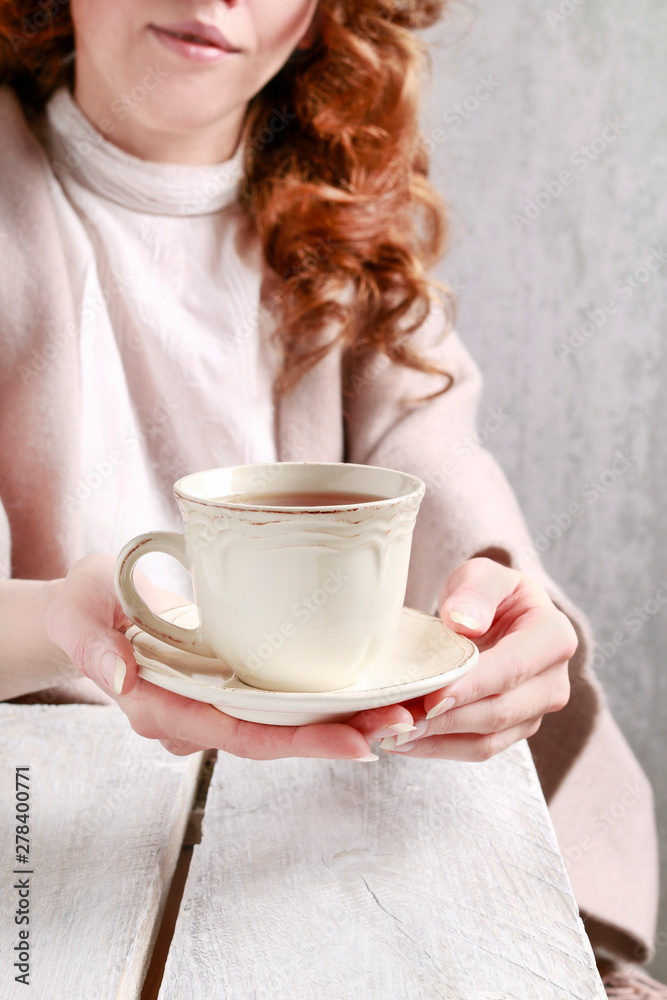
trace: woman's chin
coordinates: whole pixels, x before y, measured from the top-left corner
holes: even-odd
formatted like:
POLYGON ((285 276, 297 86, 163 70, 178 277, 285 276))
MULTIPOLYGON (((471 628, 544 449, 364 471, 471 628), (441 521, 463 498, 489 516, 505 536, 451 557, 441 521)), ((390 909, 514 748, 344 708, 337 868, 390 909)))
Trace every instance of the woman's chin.
POLYGON ((161 95, 158 102, 153 94, 142 104, 130 109, 122 121, 117 121, 117 127, 110 139, 127 152, 146 160, 197 165, 222 162, 231 157, 236 149, 245 114, 245 106, 231 108, 207 107, 203 99, 183 98, 181 93, 179 101, 171 101, 168 95, 161 95))

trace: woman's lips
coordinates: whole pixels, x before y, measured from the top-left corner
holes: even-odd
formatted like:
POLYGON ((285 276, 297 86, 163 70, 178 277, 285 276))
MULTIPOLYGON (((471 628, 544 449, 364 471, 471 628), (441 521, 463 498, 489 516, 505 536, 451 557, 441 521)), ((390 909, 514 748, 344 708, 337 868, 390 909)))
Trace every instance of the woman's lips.
POLYGON ((165 47, 187 59, 208 64, 219 62, 238 51, 215 26, 192 20, 170 24, 165 26, 149 25, 154 35, 165 47))

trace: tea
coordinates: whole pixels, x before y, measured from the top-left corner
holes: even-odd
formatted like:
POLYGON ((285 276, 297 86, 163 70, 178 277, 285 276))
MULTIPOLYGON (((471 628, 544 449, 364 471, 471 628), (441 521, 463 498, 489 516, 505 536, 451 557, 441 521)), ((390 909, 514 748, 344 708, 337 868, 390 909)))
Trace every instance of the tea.
POLYGON ((315 491, 301 490, 269 493, 240 493, 218 498, 234 503, 254 505, 265 507, 336 507, 344 505, 354 505, 385 500, 386 497, 366 493, 328 490, 324 491, 315 491))

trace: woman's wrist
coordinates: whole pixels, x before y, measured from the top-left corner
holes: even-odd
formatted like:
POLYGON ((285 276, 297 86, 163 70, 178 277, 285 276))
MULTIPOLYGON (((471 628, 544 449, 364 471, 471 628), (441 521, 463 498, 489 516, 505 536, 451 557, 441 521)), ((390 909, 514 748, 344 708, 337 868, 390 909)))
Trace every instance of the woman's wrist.
POLYGON ((69 684, 81 675, 62 649, 52 642, 49 634, 48 619, 52 602, 63 584, 62 580, 43 581, 21 580, 8 580, 0 583, 0 632, 2 639, 0 658, 0 699, 4 700, 18 697, 48 688, 69 684))
POLYGON ((40 647, 43 651, 45 666, 51 664, 56 673, 65 675, 67 679, 80 676, 80 672, 72 663, 69 657, 62 648, 52 641, 50 633, 50 617, 53 613, 52 608, 54 601, 59 595, 65 583, 64 579, 54 579, 56 580, 45 581, 35 594, 35 616, 42 626, 40 638, 40 647))

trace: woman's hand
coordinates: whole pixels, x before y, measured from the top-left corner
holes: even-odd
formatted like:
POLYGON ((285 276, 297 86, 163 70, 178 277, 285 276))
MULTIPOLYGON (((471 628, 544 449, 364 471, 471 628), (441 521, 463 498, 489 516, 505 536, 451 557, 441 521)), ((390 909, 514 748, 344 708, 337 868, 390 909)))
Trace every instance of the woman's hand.
MULTIPOLYGON (((369 741, 407 730, 413 725, 409 710, 398 704, 369 713, 360 713, 347 724, 320 724, 297 727, 272 726, 237 720, 208 705, 162 689, 139 677, 131 643, 124 634, 131 624, 118 602, 113 584, 114 558, 105 556, 90 556, 79 561, 64 579, 51 586, 46 622, 50 640, 67 654, 76 667, 116 701, 139 736, 158 740, 173 754, 184 755, 206 749, 215 748, 243 757, 266 759, 286 757, 312 757, 359 760, 378 759, 371 754, 369 741)), ((136 571, 135 580, 140 594, 156 613, 184 603, 184 598, 156 589, 144 575, 136 571)))
POLYGON ((409 734, 384 740, 381 748, 411 756, 484 761, 519 740, 535 734, 545 714, 562 709, 569 700, 568 662, 577 648, 576 633, 568 618, 555 607, 545 590, 528 577, 486 558, 475 558, 459 566, 444 583, 439 600, 441 618, 452 630, 470 637, 480 649, 480 660, 470 673, 445 688, 424 697, 421 712, 418 703, 407 703, 417 728, 409 734))

